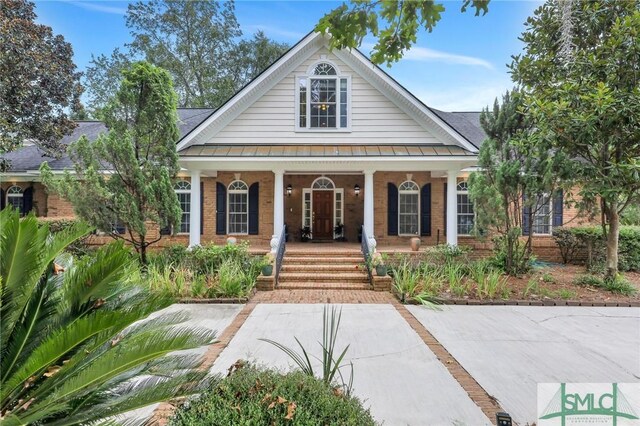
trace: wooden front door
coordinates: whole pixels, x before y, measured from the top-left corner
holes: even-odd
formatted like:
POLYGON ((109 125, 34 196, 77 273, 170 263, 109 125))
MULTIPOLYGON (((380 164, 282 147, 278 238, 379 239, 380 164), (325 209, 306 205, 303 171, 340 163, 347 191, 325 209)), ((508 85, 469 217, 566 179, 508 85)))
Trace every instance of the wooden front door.
POLYGON ((313 231, 312 238, 318 240, 329 239, 333 239, 333 191, 313 191, 313 210, 312 214, 313 222, 313 231))

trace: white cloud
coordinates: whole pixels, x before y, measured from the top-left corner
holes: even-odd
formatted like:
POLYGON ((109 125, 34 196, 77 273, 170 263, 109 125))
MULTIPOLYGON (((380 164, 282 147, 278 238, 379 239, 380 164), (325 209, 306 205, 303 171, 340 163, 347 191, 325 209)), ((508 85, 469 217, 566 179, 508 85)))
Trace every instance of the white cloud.
MULTIPOLYGON (((437 62, 441 63, 477 66, 492 70, 494 69, 494 66, 488 61, 481 58, 470 56, 456 54, 438 50, 418 46, 414 46, 404 54, 402 60, 405 61, 430 62, 437 62)), ((374 44, 366 42, 362 44, 362 49, 369 51, 373 50, 374 44)))
POLYGON ((489 62, 483 59, 475 57, 455 54, 422 47, 413 47, 408 51, 406 52, 403 58, 405 60, 412 61, 435 62, 440 62, 444 63, 477 66, 483 67, 489 69, 494 69, 494 66, 489 62))
POLYGON ((69 3, 82 8, 95 11, 112 14, 125 15, 127 11, 127 8, 108 5, 107 1, 96 2, 80 1, 69 1, 69 3))
POLYGON ((417 88, 413 91, 414 95, 424 102, 428 106, 441 110, 448 111, 480 111, 485 107, 493 105, 495 98, 500 98, 505 91, 509 90, 514 86, 510 80, 506 79, 503 81, 496 81, 480 85, 472 85, 461 87, 437 89, 425 88, 417 88))

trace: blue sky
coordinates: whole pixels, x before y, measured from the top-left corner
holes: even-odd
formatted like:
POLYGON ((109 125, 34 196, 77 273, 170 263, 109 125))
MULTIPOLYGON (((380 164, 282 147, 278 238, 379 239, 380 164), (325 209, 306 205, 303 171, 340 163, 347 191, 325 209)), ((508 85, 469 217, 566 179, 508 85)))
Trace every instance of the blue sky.
MULTIPOLYGON (((491 1, 487 15, 476 18, 472 12, 460 13, 461 0, 443 2, 446 9, 441 20, 432 33, 422 33, 416 46, 401 61, 386 70, 397 80, 430 106, 448 111, 465 111, 480 110, 512 85, 506 66, 511 56, 521 51, 522 43, 517 39, 523 30, 525 20, 541 2, 537 1, 491 1)), ((52 27, 55 33, 63 35, 73 46, 75 60, 80 70, 84 70, 93 55, 108 54, 116 47, 122 47, 131 40, 123 18, 127 8, 127 1, 101 1, 70 0, 66 1, 36 1, 38 21, 52 27)), ((293 44, 314 27, 320 17, 342 3, 330 1, 236 1, 236 15, 246 37, 261 28, 272 39, 293 44)), ((366 53, 373 40, 366 40, 362 50, 366 53)))

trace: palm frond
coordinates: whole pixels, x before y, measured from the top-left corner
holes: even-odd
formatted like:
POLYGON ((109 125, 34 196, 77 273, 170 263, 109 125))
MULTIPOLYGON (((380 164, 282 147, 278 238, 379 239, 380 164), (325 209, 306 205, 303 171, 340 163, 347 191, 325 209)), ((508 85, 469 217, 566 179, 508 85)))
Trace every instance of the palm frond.
POLYGON ((207 344, 215 337, 214 333, 207 329, 190 329, 177 328, 165 331, 161 330, 139 338, 132 339, 125 343, 120 342, 105 352, 91 363, 73 375, 68 374, 53 394, 48 395, 39 403, 46 408, 48 404, 80 398, 106 382, 129 370, 175 351, 191 349, 207 344))

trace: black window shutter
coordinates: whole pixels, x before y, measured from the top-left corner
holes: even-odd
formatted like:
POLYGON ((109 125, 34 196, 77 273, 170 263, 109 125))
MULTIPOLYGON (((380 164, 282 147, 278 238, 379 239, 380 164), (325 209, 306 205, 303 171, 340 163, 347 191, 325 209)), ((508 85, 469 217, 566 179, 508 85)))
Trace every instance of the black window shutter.
POLYGON ((248 212, 249 216, 248 221, 248 231, 249 235, 259 235, 259 184, 260 183, 256 182, 249 187, 248 198, 248 212))
POLYGON ((528 236, 530 232, 531 225, 530 223, 530 219, 531 207, 526 204, 527 200, 526 196, 524 195, 523 194, 522 201, 523 205, 522 232, 523 235, 528 236))
POLYGON ((115 233, 120 234, 125 234, 126 230, 126 228, 124 224, 119 220, 117 220, 114 226, 115 233))
POLYGON ((29 187, 24 190, 23 195, 23 206, 22 215, 25 215, 29 213, 33 208, 33 187, 29 187))
POLYGON ((226 193, 226 187, 222 183, 218 182, 216 184, 216 235, 225 235, 226 233, 226 193))
POLYGON ((204 225, 204 195, 204 182, 201 182, 200 185, 200 235, 203 235, 204 225))
MULTIPOLYGON (((160 229, 160 235, 171 235, 171 227, 169 224, 168 226, 161 228, 160 229)), ((117 232, 120 233, 124 233, 122 232, 117 232)))
POLYGON ((431 236, 431 183, 424 185, 421 190, 421 236, 431 236))
POLYGON ((448 187, 447 182, 444 182, 444 187, 443 191, 444 197, 444 226, 443 235, 446 236, 447 234, 447 195, 448 187))
POLYGON ((5 207, 5 201, 6 203, 5 195, 5 191, 1 189, 0 190, 0 210, 4 209, 5 207))
POLYGON ((563 224, 563 190, 558 190, 553 198, 552 213, 553 214, 552 221, 552 227, 561 227, 563 224))
POLYGON ((388 200, 387 204, 388 216, 388 235, 398 235, 398 190, 395 184, 388 182, 388 200))

